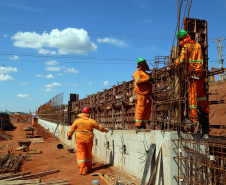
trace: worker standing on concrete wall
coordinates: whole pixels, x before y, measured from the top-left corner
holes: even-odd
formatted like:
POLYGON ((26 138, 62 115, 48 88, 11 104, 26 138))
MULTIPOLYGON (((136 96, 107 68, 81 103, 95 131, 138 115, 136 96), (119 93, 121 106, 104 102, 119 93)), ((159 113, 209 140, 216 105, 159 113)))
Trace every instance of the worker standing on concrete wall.
POLYGON ((150 117, 151 111, 151 98, 150 98, 152 91, 152 87, 151 83, 154 82, 154 79, 149 76, 151 75, 147 72, 145 71, 150 71, 150 69, 146 62, 146 61, 144 58, 140 57, 137 61, 137 69, 134 73, 133 76, 134 84, 134 88, 133 95, 136 95, 136 106, 135 113, 136 125, 137 129, 142 129, 140 128, 146 129, 146 125, 148 122, 150 117))
POLYGON ((80 170, 80 175, 86 175, 88 171, 92 169, 92 152, 93 140, 94 136, 93 131, 94 128, 102 132, 108 132, 109 130, 105 128, 100 125, 94 120, 89 118, 90 116, 90 110, 88 107, 84 107, 81 114, 78 115, 80 118, 75 121, 72 126, 68 134, 68 140, 71 140, 72 138, 73 133, 76 132, 76 136, 77 154, 76 152, 78 166, 80 170))
MULTIPOLYGON (((203 62, 202 49, 200 44, 192 40, 191 39, 190 35, 188 35, 187 31, 183 30, 180 30, 176 35, 178 40, 180 40, 180 44, 182 47, 181 54, 180 52, 180 57, 174 61, 175 65, 178 66, 182 64, 186 64, 189 78, 189 101, 190 115, 190 119, 187 119, 183 122, 186 124, 190 124, 194 126, 195 126, 195 133, 196 131, 197 133, 199 124, 197 108, 197 103, 198 101, 200 107, 203 112, 204 116, 203 114, 204 119, 208 117, 209 112, 209 108, 206 95, 204 89, 204 73, 203 62)), ((204 128, 204 130, 208 132, 208 128, 204 128)))

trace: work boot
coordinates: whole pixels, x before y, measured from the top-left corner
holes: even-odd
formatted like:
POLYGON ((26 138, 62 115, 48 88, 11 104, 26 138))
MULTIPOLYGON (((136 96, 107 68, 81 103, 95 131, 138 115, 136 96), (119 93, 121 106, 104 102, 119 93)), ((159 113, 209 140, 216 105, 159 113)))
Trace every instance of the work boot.
POLYGON ((141 125, 142 129, 146 129, 146 125, 142 125, 142 127, 141 125))
POLYGON ((87 173, 83 174, 79 172, 77 173, 80 175, 84 175, 82 176, 87 175, 85 174, 87 173))
POLYGON ((200 118, 199 117, 199 121, 201 125, 202 129, 202 134, 205 135, 205 134, 209 135, 210 128, 209 130, 209 123, 207 118, 207 120, 200 118))
POLYGON ((142 129, 142 126, 136 126, 137 129, 142 129))

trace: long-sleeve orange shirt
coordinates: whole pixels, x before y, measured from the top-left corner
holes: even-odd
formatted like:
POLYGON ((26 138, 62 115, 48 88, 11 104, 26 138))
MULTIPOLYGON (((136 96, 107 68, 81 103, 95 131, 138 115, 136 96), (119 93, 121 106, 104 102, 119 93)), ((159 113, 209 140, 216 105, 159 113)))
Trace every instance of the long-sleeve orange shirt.
POLYGON ((80 140, 89 140, 89 141, 93 140, 94 136, 93 131, 94 128, 102 132, 106 132, 107 130, 107 129, 98 124, 96 121, 90 118, 85 116, 82 114, 79 115, 80 118, 75 121, 72 126, 68 134, 68 136, 72 136, 75 131, 76 133, 76 138, 80 140))
POLYGON ((179 58, 174 61, 175 65, 178 66, 181 64, 186 62, 187 64, 188 72, 192 72, 197 73, 203 72, 203 62, 202 49, 200 44, 195 42, 192 40, 191 39, 189 35, 182 43, 181 43, 183 47, 179 58))
POLYGON ((134 90, 133 92, 140 95, 146 95, 144 96, 148 95, 147 96, 151 95, 152 90, 152 86, 149 82, 150 75, 146 72, 139 69, 135 71, 133 75, 134 83, 134 90))

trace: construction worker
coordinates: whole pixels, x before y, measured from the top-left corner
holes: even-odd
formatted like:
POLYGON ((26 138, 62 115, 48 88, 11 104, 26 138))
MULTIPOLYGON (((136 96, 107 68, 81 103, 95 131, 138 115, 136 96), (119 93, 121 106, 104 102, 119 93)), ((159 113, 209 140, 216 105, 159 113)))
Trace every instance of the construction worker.
POLYGON ((35 117, 33 115, 32 120, 32 127, 36 126, 35 125, 35 117))
POLYGON ((152 84, 150 83, 154 82, 154 79, 149 76, 151 76, 150 73, 149 73, 145 71, 150 71, 150 69, 146 62, 146 61, 144 58, 140 57, 137 61, 137 69, 134 73, 133 75, 134 85, 134 89, 133 93, 137 96, 135 113, 136 125, 137 129, 146 129, 146 125, 148 122, 150 117, 151 111, 151 98, 150 98, 152 91, 152 84))
MULTIPOLYGON (((185 64, 187 68, 189 80, 189 98, 190 118, 183 121, 184 124, 189 124, 193 126, 195 126, 195 132, 198 132, 199 122, 197 108, 197 101, 201 110, 204 118, 206 119, 208 116, 209 112, 209 108, 206 95, 204 89, 204 73, 203 62, 202 49, 200 44, 192 40, 191 39, 190 35, 188 35, 187 31, 183 30, 180 30, 176 35, 179 40, 182 47, 181 54, 180 52, 180 57, 174 61, 175 66, 179 66, 185 64)), ((207 124, 206 126, 202 128, 207 132, 208 132, 207 124)))
POLYGON ((94 120, 89 118, 90 116, 90 110, 88 107, 84 107, 81 114, 78 115, 80 118, 75 121, 72 126, 68 134, 68 140, 71 140, 72 138, 73 133, 76 132, 76 136, 77 154, 76 152, 78 166, 80 170, 80 175, 86 175, 88 171, 92 169, 92 152, 93 140, 94 136, 93 131, 94 128, 102 132, 106 132, 110 131, 106 128, 105 128, 100 125, 94 120))

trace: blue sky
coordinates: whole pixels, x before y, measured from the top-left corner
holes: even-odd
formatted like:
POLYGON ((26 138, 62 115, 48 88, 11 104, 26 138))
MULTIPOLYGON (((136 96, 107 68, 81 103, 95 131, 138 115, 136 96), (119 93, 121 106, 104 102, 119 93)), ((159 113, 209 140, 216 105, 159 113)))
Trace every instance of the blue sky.
MULTIPOLYGON (((67 0, 10 0, 6 1, 0 0, 0 18, 0 85, 1 89, 0 98, 0 111, 10 110, 13 111, 34 111, 41 105, 59 93, 64 93, 64 103, 66 104, 69 99, 69 93, 78 93, 81 99, 88 95, 110 88, 119 82, 132 80, 132 76, 136 68, 136 61, 138 57, 143 57, 149 62, 153 62, 156 56, 165 56, 169 55, 173 44, 173 40, 177 22, 177 0, 171 0, 154 1, 148 0, 85 0, 81 1, 67 0)), ((208 24, 209 50, 209 65, 213 64, 215 68, 218 67, 218 57, 217 42, 212 42, 215 38, 226 37, 226 0, 205 1, 201 0, 197 1, 193 0, 190 12, 190 17, 207 20, 208 24)), ((185 9, 186 2, 184 0, 182 10, 185 9)), ((226 47, 226 40, 222 42, 222 46, 226 47)), ((223 47, 223 55, 226 55, 225 49, 223 47)))

